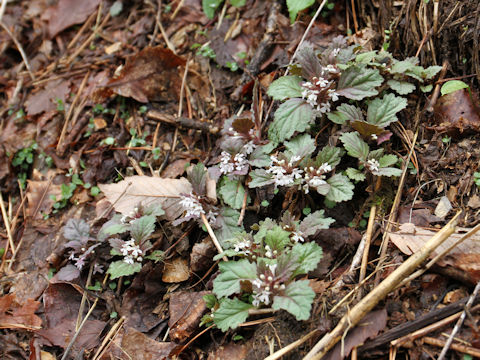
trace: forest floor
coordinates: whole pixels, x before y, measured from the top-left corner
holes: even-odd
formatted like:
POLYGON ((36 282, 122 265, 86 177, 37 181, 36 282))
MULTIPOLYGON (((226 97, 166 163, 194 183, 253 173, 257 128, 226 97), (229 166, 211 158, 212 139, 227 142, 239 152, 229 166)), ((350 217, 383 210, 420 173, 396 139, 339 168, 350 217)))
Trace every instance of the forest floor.
POLYGON ((182 0, 166 1, 60 0, 1 1, 0 10, 0 359, 63 359, 337 359, 348 358, 469 359, 480 356, 479 312, 480 254, 480 107, 477 94, 480 82, 480 5, 473 1, 342 1, 182 0))

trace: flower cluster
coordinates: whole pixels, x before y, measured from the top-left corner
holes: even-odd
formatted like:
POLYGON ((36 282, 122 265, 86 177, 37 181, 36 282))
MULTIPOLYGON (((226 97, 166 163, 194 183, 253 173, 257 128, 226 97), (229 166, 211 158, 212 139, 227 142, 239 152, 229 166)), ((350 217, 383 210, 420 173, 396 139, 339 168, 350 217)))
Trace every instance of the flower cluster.
POLYGON ((200 219, 202 214, 204 214, 210 224, 214 224, 216 221, 216 216, 218 216, 218 212, 210 209, 207 213, 204 209, 199 197, 191 193, 187 195, 182 195, 179 202, 185 211, 184 218, 188 220, 193 218, 196 219, 200 219))
POLYGON ((236 172, 241 172, 245 170, 248 166, 248 162, 246 158, 246 153, 238 153, 233 155, 225 151, 222 151, 220 161, 220 172, 224 174, 230 174, 236 172))
POLYGON ((275 156, 273 154, 270 158, 272 163, 266 172, 272 174, 275 186, 275 187, 282 186, 290 186, 294 184, 295 180, 301 179, 303 171, 295 167, 297 163, 301 158, 297 156, 293 156, 288 163, 288 165, 284 159, 280 160, 275 156))
MULTIPOLYGON (((321 113, 326 113, 330 111, 331 106, 330 101, 338 101, 338 95, 334 89, 332 89, 334 82, 328 80, 321 76, 319 77, 313 77, 311 81, 304 82, 300 85, 305 89, 302 92, 302 98, 306 99, 307 103, 321 113)), ((330 70, 326 71, 330 73, 330 70)), ((324 68, 328 69, 328 67, 324 68)))
POLYGON ((82 270, 86 263, 86 262, 90 255, 95 253, 94 249, 101 244, 97 243, 89 247, 88 248, 83 246, 79 247, 70 246, 75 250, 71 251, 69 256, 68 259, 74 262, 74 264, 77 268, 78 270, 82 270))
POLYGON ((327 183, 325 179, 326 178, 325 174, 331 171, 332 167, 327 163, 323 163, 317 170, 313 167, 306 168, 304 169, 305 173, 305 183, 303 187, 304 192, 307 194, 309 193, 309 187, 316 188, 327 183))
POLYGON ((130 240, 125 242, 121 247, 120 251, 124 257, 123 261, 128 264, 134 264, 134 262, 137 262, 141 263, 143 259, 141 255, 143 254, 143 252, 138 244, 137 245, 134 239, 130 239, 130 240))
POLYGON ((373 171, 378 171, 380 167, 380 164, 378 160, 374 159, 371 159, 366 162, 367 169, 368 168, 370 171, 375 172, 373 171))
POLYGON ((253 291, 253 298, 252 305, 258 306, 262 303, 266 305, 269 305, 271 301, 271 296, 275 290, 285 290, 285 284, 279 284, 276 278, 275 273, 277 265, 273 264, 274 265, 268 265, 268 270, 261 274, 254 280, 252 281, 253 291))
POLYGON ((130 215, 123 215, 121 218, 121 223, 126 224, 133 224, 134 221, 140 217, 141 217, 141 215, 139 207, 135 207, 129 214, 130 215))
POLYGON ((238 253, 240 256, 240 254, 247 255, 251 254, 251 250, 250 249, 252 245, 252 243, 251 241, 247 239, 244 239, 234 244, 234 251, 238 253))

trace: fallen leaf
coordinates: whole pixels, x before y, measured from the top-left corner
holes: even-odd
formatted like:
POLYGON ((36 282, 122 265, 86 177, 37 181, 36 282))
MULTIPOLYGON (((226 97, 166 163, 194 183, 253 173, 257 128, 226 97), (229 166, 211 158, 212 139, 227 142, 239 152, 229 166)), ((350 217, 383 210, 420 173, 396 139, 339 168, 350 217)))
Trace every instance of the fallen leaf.
POLYGON ((127 59, 126 63, 118 77, 110 81, 104 88, 99 90, 94 96, 98 99, 109 97, 113 93, 125 97, 130 97, 140 102, 145 103, 153 101, 177 101, 179 96, 182 79, 176 68, 182 66, 186 63, 184 59, 176 55, 171 50, 159 46, 155 47, 148 47, 144 49, 137 54, 127 59))
POLYGON ((112 203, 116 211, 121 213, 127 215, 140 203, 144 206, 148 206, 152 204, 160 204, 165 212, 168 220, 174 220, 184 213, 183 207, 179 203, 179 198, 181 194, 189 194, 192 190, 192 186, 185 178, 177 179, 172 179, 143 176, 126 177, 123 181, 113 184, 99 184, 98 186, 105 195, 109 202, 112 203))
POLYGON ((170 261, 165 261, 165 268, 162 277, 162 281, 169 283, 175 283, 185 281, 189 279, 190 275, 190 270, 188 266, 188 260, 178 257, 170 261))
POLYGON ((210 292, 205 291, 199 292, 175 292, 170 295, 169 312, 170 318, 168 323, 170 330, 169 334, 171 339, 178 342, 182 342, 189 338, 197 329, 203 315, 207 309, 203 296, 210 292))
POLYGON ((248 353, 248 345, 239 343, 227 343, 229 344, 219 346, 214 352, 209 352, 207 360, 218 360, 222 359, 235 360, 241 360, 245 359, 248 353))
POLYGON ((467 204, 467 206, 473 209, 477 209, 480 208, 480 198, 477 194, 473 194, 475 195, 472 195, 467 204))
POLYGON ((366 339, 376 337, 379 332, 385 328, 387 320, 387 313, 386 309, 374 311, 369 313, 364 318, 353 330, 349 331, 347 335, 342 342, 337 343, 335 347, 323 358, 327 360, 339 360, 348 356, 350 352, 354 347, 364 343, 366 339), (341 356, 342 352, 345 356, 341 356))
POLYGON ((53 198, 60 199, 61 197, 61 186, 52 184, 50 181, 34 181, 28 180, 27 194, 26 194, 28 202, 27 209, 27 216, 31 217, 35 220, 43 219, 43 214, 50 214, 53 208, 55 201, 53 198))
POLYGON ((128 326, 118 333, 113 343, 111 343, 101 358, 103 360, 109 360, 113 358, 121 360, 160 360, 170 358, 170 353, 177 345, 172 342, 161 342, 153 340, 142 333, 128 326))
POLYGON ((213 263, 213 258, 217 251, 210 237, 208 235, 200 242, 193 245, 190 255, 190 266, 192 271, 195 272, 206 271, 213 263))
POLYGON ((27 299, 21 303, 17 301, 15 293, 8 294, 0 298, 0 329, 18 329, 37 330, 41 328, 42 322, 41 318, 34 314, 40 305, 40 302, 31 299, 27 299))
POLYGON ((61 79, 57 80, 53 80, 48 82, 47 86, 37 92, 30 95, 27 100, 25 104, 27 114, 31 116, 39 114, 43 112, 47 112, 57 110, 58 100, 61 100, 63 104, 65 104, 66 98, 70 90, 70 81, 61 79))
POLYGON ((185 172, 186 166, 189 162, 189 160, 185 159, 177 159, 171 163, 164 169, 162 173, 162 177, 167 178, 175 178, 178 176, 180 176, 185 172))
POLYGON ((50 38, 54 37, 63 30, 73 25, 82 23, 94 12, 101 0, 85 0, 81 1, 73 0, 59 0, 56 6, 47 9, 42 17, 43 20, 49 21, 48 30, 50 38))

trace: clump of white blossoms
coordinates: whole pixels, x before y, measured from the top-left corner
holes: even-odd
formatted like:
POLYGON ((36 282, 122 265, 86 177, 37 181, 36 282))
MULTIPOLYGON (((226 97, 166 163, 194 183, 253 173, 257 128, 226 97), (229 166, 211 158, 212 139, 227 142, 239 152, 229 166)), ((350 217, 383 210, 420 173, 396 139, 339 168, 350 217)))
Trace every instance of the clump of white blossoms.
POLYGON ((275 186, 275 188, 279 186, 288 186, 293 184, 297 179, 301 179, 303 171, 295 167, 297 162, 301 159, 299 156, 292 156, 287 165, 285 159, 279 160, 276 156, 272 155, 270 158, 272 162, 270 166, 265 172, 272 174, 275 186))
MULTIPOLYGON (((331 106, 330 101, 338 101, 338 95, 336 91, 332 87, 334 84, 334 82, 329 80, 323 76, 318 77, 313 77, 311 81, 304 82, 300 85, 305 89, 302 92, 302 98, 306 100, 308 104, 314 108, 321 113, 326 113, 330 111, 331 106)), ((337 69, 332 65, 328 65, 322 69, 322 75, 325 75, 331 73, 336 73, 337 69)))
POLYGON ((257 306, 261 304, 269 305, 271 301, 271 296, 274 290, 285 290, 285 284, 278 284, 275 278, 275 272, 277 265, 275 264, 273 265, 268 265, 269 272, 268 270, 265 274, 260 274, 256 279, 252 281, 253 291, 253 298, 252 305, 257 306))
MULTIPOLYGON (((233 155, 225 151, 222 151, 220 159, 220 163, 219 167, 221 173, 226 174, 230 174, 236 171, 240 172, 246 170, 244 169, 248 166, 248 162, 246 157, 246 153, 238 153, 233 155)), ((253 151, 254 147, 253 149, 250 145, 247 150, 253 151)))
POLYGON ((234 251, 238 252, 240 254, 248 255, 251 253, 250 249, 252 245, 251 241, 249 240, 243 239, 245 240, 240 241, 235 244, 234 245, 234 251))
POLYGON ((325 174, 332 171, 332 166, 327 163, 323 163, 317 170, 313 167, 306 168, 304 169, 305 173, 305 184, 303 187, 304 192, 308 194, 310 187, 316 188, 327 183, 325 179, 326 178, 325 174))
POLYGON ((375 159, 371 159, 367 161, 366 165, 370 171, 378 171, 380 166, 380 162, 375 159))
POLYGON ((185 217, 201 218, 201 214, 205 214, 205 212, 198 198, 192 193, 189 193, 191 194, 185 196, 181 196, 181 198, 180 203, 186 212, 185 217))
POLYGON ((128 264, 134 264, 134 262, 139 262, 141 263, 143 259, 141 255, 143 254, 143 252, 138 244, 136 244, 134 239, 130 239, 130 240, 125 242, 122 246, 120 250, 120 251, 124 257, 123 261, 128 264))
POLYGON ((304 235, 301 231, 297 230, 298 231, 293 231, 291 237, 290 237, 292 241, 294 241, 296 243, 300 242, 304 242, 305 240, 304 235))

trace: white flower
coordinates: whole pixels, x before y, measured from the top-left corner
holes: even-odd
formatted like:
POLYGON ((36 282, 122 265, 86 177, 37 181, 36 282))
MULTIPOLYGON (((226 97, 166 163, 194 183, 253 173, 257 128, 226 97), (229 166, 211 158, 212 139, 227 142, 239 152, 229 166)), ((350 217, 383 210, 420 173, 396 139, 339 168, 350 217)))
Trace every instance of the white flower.
POLYGON ((288 165, 291 166, 300 160, 301 158, 300 156, 294 155, 296 156, 292 156, 290 160, 288 165))
POLYGON ((122 246, 120 250, 122 254, 124 257, 123 261, 127 263, 128 264, 133 264, 135 260, 136 261, 140 262, 144 259, 139 255, 143 254, 143 252, 138 244, 136 244, 134 239, 130 239, 130 240, 125 242, 122 246))
POLYGON ((260 304, 260 303, 264 303, 265 305, 269 305, 271 292, 265 289, 258 293, 254 293, 253 296, 252 305, 257 306, 261 305, 260 304))
POLYGON ((317 188, 316 187, 326 184, 327 182, 324 180, 325 176, 321 175, 322 176, 315 176, 310 179, 309 180, 308 182, 309 186, 317 188))
POLYGON ((248 155, 252 153, 255 150, 256 146, 253 142, 254 141, 250 141, 243 146, 243 151, 248 155))
MULTIPOLYGON (((333 65, 332 64, 328 64, 327 66, 322 69, 325 70, 329 73, 336 73, 338 72, 337 68, 333 65)), ((334 56, 336 56, 335 54, 334 56)))
POLYGON ((328 86, 329 82, 328 80, 322 77, 320 77, 315 83, 315 85, 320 86, 322 88, 324 88, 328 86))
POLYGON ((339 98, 338 99, 338 94, 335 90, 331 89, 329 89, 328 92, 328 94, 332 101, 334 101, 334 102, 338 100, 339 98))
POLYGON ((292 235, 291 239, 296 243, 300 242, 304 242, 305 240, 301 231, 294 231, 293 233, 292 231, 292 235))
POLYGON ((277 264, 269 264, 268 266, 273 276, 274 275, 275 275, 276 270, 277 266, 277 264))
POLYGON ((251 245, 251 242, 248 240, 243 240, 239 242, 237 242, 234 246, 234 251, 247 255, 250 253, 249 247, 250 249, 251 245))
POLYGON ((375 159, 371 159, 367 161, 367 167, 368 167, 370 171, 378 171, 380 166, 380 163, 375 159))
POLYGON ((269 245, 266 245, 265 247, 266 253, 265 251, 265 255, 267 258, 271 258, 273 257, 273 253, 272 250, 269 245))
POLYGON ((371 137, 373 140, 377 140, 378 138, 379 137, 375 134, 372 134, 371 137))
POLYGON ((200 218, 201 214, 205 214, 205 211, 204 211, 202 206, 196 197, 195 197, 191 192, 189 196, 181 196, 180 205, 181 203, 182 207, 186 210, 185 218, 191 216, 196 218, 200 218))
POLYGON ((322 163, 322 164, 318 169, 319 172, 326 173, 331 171, 332 169, 332 167, 327 163, 322 163))
POLYGON ((339 48, 335 48, 334 50, 333 48, 332 54, 335 58, 336 57, 341 49, 339 48))

